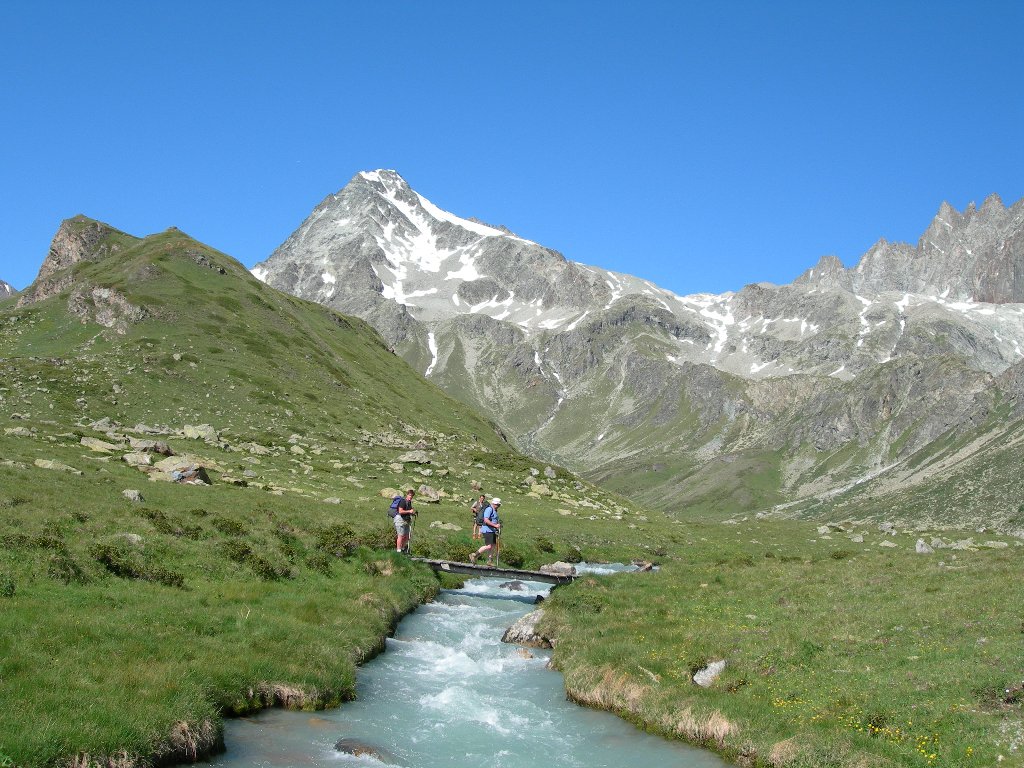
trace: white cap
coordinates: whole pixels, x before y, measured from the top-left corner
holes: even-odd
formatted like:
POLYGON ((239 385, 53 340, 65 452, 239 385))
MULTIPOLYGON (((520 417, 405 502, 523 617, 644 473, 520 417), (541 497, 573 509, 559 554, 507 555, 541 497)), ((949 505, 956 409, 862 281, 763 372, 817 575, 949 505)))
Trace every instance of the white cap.
POLYGON ((501 503, 501 499, 497 497, 495 497, 491 499, 491 505, 500 505, 501 503))

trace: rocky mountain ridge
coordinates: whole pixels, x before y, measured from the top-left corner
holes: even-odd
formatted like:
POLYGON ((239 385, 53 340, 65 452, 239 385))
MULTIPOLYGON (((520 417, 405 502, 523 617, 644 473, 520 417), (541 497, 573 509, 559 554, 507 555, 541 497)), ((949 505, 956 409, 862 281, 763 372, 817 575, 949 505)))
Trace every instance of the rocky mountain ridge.
POLYGON ((18 292, 8 283, 0 279, 0 300, 11 297, 18 292))
POLYGON ((560 254, 510 232, 445 212, 417 193, 393 170, 358 173, 343 190, 326 198, 288 240, 252 272, 273 286, 369 320, 404 358, 451 393, 491 414, 519 444, 648 501, 669 499, 700 509, 767 508, 808 498, 820 500, 849 485, 859 486, 937 441, 979 429, 1003 403, 1016 400, 998 378, 1023 359, 1024 200, 1007 208, 995 196, 961 214, 945 203, 916 246, 879 242, 850 270, 830 256, 789 285, 751 284, 737 292, 680 296, 644 280, 567 260, 560 254))

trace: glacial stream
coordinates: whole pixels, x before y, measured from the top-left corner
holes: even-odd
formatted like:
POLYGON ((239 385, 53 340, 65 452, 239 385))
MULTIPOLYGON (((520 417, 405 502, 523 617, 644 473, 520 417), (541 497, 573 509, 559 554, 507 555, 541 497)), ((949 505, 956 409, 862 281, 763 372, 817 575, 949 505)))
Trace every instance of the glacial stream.
MULTIPOLYGON (((566 701, 561 674, 544 668, 551 651, 529 649, 530 659, 516 646, 500 643, 504 630, 531 609, 535 596, 548 593, 548 585, 523 581, 525 591, 509 591, 500 579, 473 579, 460 590, 444 590, 435 602, 422 606, 401 621, 395 637, 387 640, 387 651, 360 668, 357 674, 357 700, 330 711, 309 713, 274 709, 226 722, 226 752, 211 763, 224 768, 298 768, 308 766, 381 766, 380 760, 364 755, 358 757, 336 751, 335 744, 345 738, 374 748, 391 765, 418 768, 485 766, 493 768, 657 766, 661 768, 718 768, 726 764, 715 755, 645 733, 613 715, 581 707, 566 701)), ((592 566, 592 571, 607 572, 606 567, 592 566)))

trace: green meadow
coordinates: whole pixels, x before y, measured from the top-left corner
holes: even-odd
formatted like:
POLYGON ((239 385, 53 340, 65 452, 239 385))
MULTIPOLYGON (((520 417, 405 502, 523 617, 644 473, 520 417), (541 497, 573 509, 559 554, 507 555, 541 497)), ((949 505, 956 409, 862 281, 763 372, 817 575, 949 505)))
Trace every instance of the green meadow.
POLYGON ((1024 764, 1024 725, 1021 718, 1024 682, 1024 585, 1018 577, 1024 564, 1021 542, 996 535, 949 531, 881 533, 874 523, 820 536, 812 523, 748 521, 735 524, 689 522, 672 526, 658 573, 588 579, 556 592, 546 604, 544 629, 558 640, 554 659, 574 700, 616 712, 648 729, 710 746, 743 765, 840 766, 979 766, 1024 764), (951 542, 972 538, 978 546, 919 555, 914 548, 919 537, 951 542), (694 684, 694 674, 716 660, 727 662, 720 676, 706 690, 694 684))
POLYGON ((416 375, 365 323, 279 293, 257 281, 238 262, 173 230, 139 240, 110 229, 101 242, 105 255, 66 269, 51 297, 26 307, 0 303, 0 767, 165 765, 192 760, 219 749, 224 718, 270 705, 322 709, 352 698, 356 666, 379 651, 399 617, 435 595, 441 585, 431 571, 393 552, 394 534, 386 510, 392 491, 420 487, 413 554, 464 561, 471 551, 469 502, 482 490, 504 498, 502 564, 532 568, 551 561, 655 561, 657 572, 580 580, 557 590, 545 605, 544 629, 558 640, 554 658, 573 700, 615 711, 645 728, 709 747, 745 766, 1022 766, 1024 625, 1020 541, 990 533, 901 529, 889 536, 866 517, 821 534, 817 522, 759 520, 736 514, 739 500, 758 497, 757 473, 770 470, 770 457, 743 470, 727 500, 701 499, 701 520, 680 510, 647 509, 516 451, 492 424, 416 375), (155 438, 206 469, 211 485, 187 485, 125 462, 129 439, 155 438), (694 684, 694 675, 715 660, 726 667, 706 689, 694 684), (957 545, 917 555, 917 538, 957 545), (184 426, 209 425, 203 436, 185 437, 184 426), (430 464, 402 454, 425 450, 430 464))

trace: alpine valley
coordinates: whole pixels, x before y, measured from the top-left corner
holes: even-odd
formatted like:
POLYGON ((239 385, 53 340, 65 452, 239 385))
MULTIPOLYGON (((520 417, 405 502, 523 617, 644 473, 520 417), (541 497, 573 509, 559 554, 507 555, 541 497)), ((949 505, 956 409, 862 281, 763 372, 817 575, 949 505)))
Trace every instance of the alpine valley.
POLYGON ((724 519, 748 514, 896 520, 917 525, 956 524, 1022 531, 1019 457, 1024 433, 1024 200, 1007 208, 995 195, 961 213, 944 203, 916 245, 879 241, 850 269, 828 255, 789 285, 751 284, 733 293, 680 296, 637 277, 585 265, 501 227, 447 213, 416 192, 393 170, 358 173, 341 191, 324 199, 294 233, 251 272, 273 287, 367 320, 406 361, 453 396, 487 413, 521 449, 562 464, 612 490, 670 512, 724 519))

